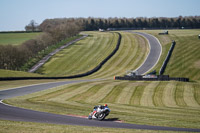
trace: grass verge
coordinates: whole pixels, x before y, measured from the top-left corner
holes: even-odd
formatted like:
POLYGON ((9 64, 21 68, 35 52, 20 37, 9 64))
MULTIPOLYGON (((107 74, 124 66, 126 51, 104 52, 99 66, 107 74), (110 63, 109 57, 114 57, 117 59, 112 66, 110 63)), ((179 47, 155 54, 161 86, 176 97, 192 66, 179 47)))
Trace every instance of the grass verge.
POLYGON ((0 120, 0 124, 1 132, 6 133, 117 133, 115 132, 122 133, 161 133, 159 132, 166 133, 175 133, 171 131, 165 131, 143 130, 125 129, 108 128, 96 127, 77 126, 68 125, 64 125, 46 124, 41 123, 23 122, 16 122, 10 121, 0 120))

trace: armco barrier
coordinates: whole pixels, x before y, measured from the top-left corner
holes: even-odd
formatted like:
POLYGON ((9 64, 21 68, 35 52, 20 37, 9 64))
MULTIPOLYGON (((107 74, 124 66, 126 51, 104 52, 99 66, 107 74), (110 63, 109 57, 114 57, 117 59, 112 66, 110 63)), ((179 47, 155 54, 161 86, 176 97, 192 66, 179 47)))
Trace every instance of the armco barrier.
POLYGON ((115 48, 110 55, 105 58, 100 64, 93 69, 87 72, 80 74, 68 76, 58 77, 0 77, 0 81, 11 80, 23 80, 38 79, 69 79, 78 78, 90 75, 96 72, 111 58, 118 50, 120 46, 121 40, 121 34, 117 32, 116 32, 119 36, 117 44, 115 48))
POLYGON ((159 73, 161 76, 163 74, 167 65, 167 63, 168 63, 171 56, 171 55, 176 43, 177 42, 173 41, 169 51, 168 52, 167 56, 165 60, 166 61, 164 61, 159 73))
POLYGON ((189 78, 184 78, 176 77, 178 78, 174 77, 169 77, 169 75, 158 75, 157 78, 144 78, 141 76, 134 77, 130 77, 126 76, 128 77, 123 77, 115 76, 115 80, 126 80, 141 81, 168 81, 172 80, 177 81, 189 82, 189 78))

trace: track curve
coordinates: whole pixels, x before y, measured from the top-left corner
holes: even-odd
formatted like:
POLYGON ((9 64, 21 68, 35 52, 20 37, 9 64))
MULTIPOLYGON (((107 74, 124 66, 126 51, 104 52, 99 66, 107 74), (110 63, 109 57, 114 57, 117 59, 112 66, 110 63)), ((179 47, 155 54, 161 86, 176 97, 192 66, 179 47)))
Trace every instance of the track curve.
MULTIPOLYGON (((35 122, 46 123, 58 124, 73 125, 90 126, 101 127, 120 128, 135 129, 156 130, 178 131, 196 132, 200 132, 200 129, 182 128, 170 127, 154 126, 146 125, 142 125, 123 123, 119 123, 111 121, 93 121, 83 118, 79 118, 70 116, 54 114, 50 113, 36 111, 15 107, 5 104, 0 100, 0 119, 4 120, 23 121, 35 122)), ((102 80, 100 79, 93 79, 91 80, 81 80, 67 81, 57 82, 47 83, 16 88, 12 89, 4 90, 0 91, 0 99, 6 99, 13 97, 20 96, 39 91, 52 88, 58 86, 75 83, 93 81, 98 80, 102 80)), ((148 41, 151 42, 151 40, 148 41)), ((150 53, 149 56, 151 56, 150 53)))
POLYGON ((100 127, 118 128, 135 129, 154 130, 159 130, 178 131, 198 132, 200 132, 200 129, 178 128, 170 127, 153 126, 145 125, 140 125, 124 123, 120 123, 109 121, 100 121, 90 120, 83 118, 79 118, 70 116, 54 114, 43 112, 41 112, 14 107, 1 103, 0 104, 0 119, 8 120, 21 121, 31 122, 48 123, 54 124, 73 125, 87 126, 100 127))
POLYGON ((140 32, 126 31, 127 32, 128 32, 140 35, 146 38, 150 47, 150 50, 148 55, 146 59, 141 66, 136 69, 135 71, 137 71, 138 75, 142 75, 146 73, 150 70, 156 65, 160 58, 162 51, 162 47, 158 39, 152 35, 145 33, 140 32))

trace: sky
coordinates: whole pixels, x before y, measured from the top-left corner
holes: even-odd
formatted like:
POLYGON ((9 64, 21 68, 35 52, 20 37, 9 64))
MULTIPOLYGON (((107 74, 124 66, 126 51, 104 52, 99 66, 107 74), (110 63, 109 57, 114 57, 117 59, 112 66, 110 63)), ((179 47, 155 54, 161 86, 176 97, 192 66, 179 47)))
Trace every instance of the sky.
POLYGON ((200 16, 200 0, 0 0, 0 31, 14 31, 25 30, 24 27, 29 24, 31 20, 35 20, 38 24, 42 23, 46 19, 60 18, 79 17, 99 17, 103 18, 116 17, 125 17, 129 18, 144 17, 167 17, 190 16, 200 16))

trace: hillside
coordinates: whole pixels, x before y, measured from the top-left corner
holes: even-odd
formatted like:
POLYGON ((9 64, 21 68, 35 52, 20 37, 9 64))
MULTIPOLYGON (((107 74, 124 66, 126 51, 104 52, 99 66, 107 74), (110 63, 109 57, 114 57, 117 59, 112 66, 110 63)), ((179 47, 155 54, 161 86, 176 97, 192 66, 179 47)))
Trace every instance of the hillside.
MULTIPOLYGON (((120 32, 122 35, 122 39, 120 48, 118 52, 103 66, 101 70, 85 78, 106 78, 107 80, 88 82, 71 84, 58 87, 32 94, 7 100, 5 101, 8 103, 20 107, 60 114, 74 114, 87 116, 94 105, 107 103, 112 111, 108 118, 117 118, 125 122, 138 124, 177 127, 199 128, 200 118, 199 114, 200 108, 200 85, 198 79, 191 74, 184 73, 184 76, 188 76, 196 82, 182 82, 170 81, 164 82, 158 81, 154 82, 134 81, 119 81, 111 79, 114 75, 122 75, 126 73, 126 70, 133 70, 139 66, 144 60, 149 48, 146 41, 143 37, 125 32, 120 32)), ((153 34, 158 37, 163 46, 163 53, 161 60, 155 68, 159 69, 170 45, 172 39, 177 39, 177 44, 173 53, 171 63, 172 63, 166 71, 165 74, 169 74, 175 76, 181 74, 182 69, 179 67, 174 67, 178 74, 174 75, 175 71, 169 71, 172 66, 180 63, 174 60, 175 53, 181 57, 184 52, 177 51, 180 45, 185 43, 185 49, 191 45, 189 39, 195 39, 191 42, 196 46, 199 40, 194 38, 196 33, 200 31, 198 30, 177 30, 169 31, 170 35, 158 36, 159 31, 143 31, 153 34)), ((195 52, 197 47, 189 47, 194 51, 188 57, 195 60, 191 60, 192 64, 197 58, 192 56, 198 56, 199 54, 195 52)), ((62 50, 60 60, 69 54, 63 54, 62 50)), ((91 32, 94 38, 98 32, 91 32)), ((185 70, 191 70, 186 65, 185 70)), ((104 35, 97 35, 99 39, 104 35)), ((82 50, 77 48, 75 50, 80 51, 82 50)), ((80 42, 73 46, 76 47, 80 42)), ((83 42, 88 40, 86 38, 83 42)), ((101 34, 107 34, 105 33, 98 33, 101 34)), ((86 50, 90 51, 91 48, 86 50)), ((92 41, 89 41, 92 45, 92 41)), ((87 43, 83 44, 87 46, 87 43)), ((82 67, 81 63, 79 67, 82 67)), ((94 58, 94 56, 89 57, 94 58)))
POLYGON ((165 58, 169 48, 170 48, 172 40, 176 40, 176 45, 166 69, 165 74, 175 77, 187 77, 191 79, 192 80, 200 80, 200 68, 199 64, 200 60, 200 52, 199 54, 200 48, 200 39, 198 39, 198 36, 200 32, 200 30, 169 30, 169 35, 159 35, 157 34, 164 31, 160 30, 150 30, 148 31, 140 31, 142 32, 146 32, 152 34, 157 37, 160 41, 163 47, 163 53, 161 57, 161 59, 158 64, 154 69, 156 68, 157 72, 159 71, 163 61, 165 58))
MULTIPOLYGON (((79 74, 88 71, 92 69, 96 66, 111 53, 116 46, 118 37, 117 33, 101 32, 83 32, 90 35, 86 39, 82 40, 67 48, 58 53, 52 58, 43 66, 36 72, 38 72, 50 76, 57 76, 79 74)), ((144 38, 137 35, 135 37, 133 34, 121 32, 122 36, 121 44, 119 50, 105 65, 101 70, 91 76, 95 76, 97 78, 101 77, 113 77, 116 73, 123 74, 127 70, 137 68, 142 62, 147 54, 148 53, 140 51, 147 51, 147 46, 144 38), (139 55, 140 52, 144 54, 139 55), (110 74, 106 76, 106 75, 105 73, 110 74), (135 54, 129 54, 133 52, 135 54), (136 62, 136 64, 132 64, 136 62), (120 55, 120 60, 119 58, 120 55)))
POLYGON ((91 70, 97 66, 102 61, 115 49, 117 43, 118 37, 119 36, 115 33, 111 33, 105 32, 106 33, 94 32, 84 32, 84 34, 90 35, 86 38, 64 49, 51 58, 47 63, 40 68, 37 72, 48 76, 66 76, 84 73, 91 70))

